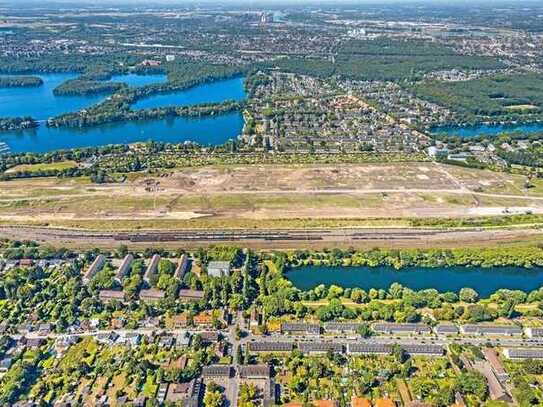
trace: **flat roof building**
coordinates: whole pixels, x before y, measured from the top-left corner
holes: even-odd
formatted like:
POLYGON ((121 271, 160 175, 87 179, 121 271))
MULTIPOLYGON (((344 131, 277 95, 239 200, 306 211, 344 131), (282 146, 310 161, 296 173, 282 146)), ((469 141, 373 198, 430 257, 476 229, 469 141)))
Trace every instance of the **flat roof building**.
POLYGON ((230 275, 231 266, 229 261, 212 261, 208 263, 207 270, 208 275, 215 277, 228 276, 230 275))

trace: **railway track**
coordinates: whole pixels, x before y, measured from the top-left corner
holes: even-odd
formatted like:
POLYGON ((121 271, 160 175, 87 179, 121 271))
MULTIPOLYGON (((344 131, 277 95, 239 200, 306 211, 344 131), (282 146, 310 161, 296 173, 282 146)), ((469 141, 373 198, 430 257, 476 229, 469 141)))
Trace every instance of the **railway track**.
POLYGON ((20 226, 0 226, 0 237, 21 240, 31 240, 65 247, 114 247, 120 244, 139 246, 143 247, 158 244, 165 247, 179 244, 188 247, 204 246, 211 244, 235 244, 258 248, 288 248, 351 246, 368 247, 393 247, 397 246, 410 247, 427 247, 433 245, 461 246, 467 243, 474 244, 485 244, 489 242, 516 242, 543 238, 543 231, 534 228, 518 229, 440 229, 386 228, 321 229, 263 230, 150 230, 128 231, 94 231, 40 227, 20 226))

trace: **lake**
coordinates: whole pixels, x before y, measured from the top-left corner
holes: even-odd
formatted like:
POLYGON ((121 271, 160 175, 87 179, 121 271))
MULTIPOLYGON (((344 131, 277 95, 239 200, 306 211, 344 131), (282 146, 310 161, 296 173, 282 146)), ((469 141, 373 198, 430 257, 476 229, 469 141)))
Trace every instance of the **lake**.
MULTIPOLYGON (((243 126, 243 118, 240 111, 223 115, 198 118, 174 118, 129 122, 113 123, 83 128, 47 128, 43 122, 38 128, 21 131, 0 132, 0 143, 6 143, 12 153, 31 152, 45 152, 63 149, 100 146, 110 144, 125 144, 137 142, 156 141, 175 143, 194 141, 204 145, 218 145, 235 138, 241 133, 243 126)), ((53 89, 64 81, 75 78, 78 74, 37 74, 45 82, 42 86, 34 88, 14 88, 0 89, 0 117, 12 117, 31 116, 38 120, 44 120, 61 114, 80 110, 100 102, 107 95, 79 96, 53 96, 53 89)), ((140 101, 153 105, 159 105, 166 100, 167 104, 186 105, 213 102, 235 99, 240 100, 246 97, 243 85, 243 78, 238 77, 221 81, 213 82, 193 87, 189 89, 163 95, 156 95, 140 101)), ((144 75, 129 74, 113 76, 110 80, 123 82, 131 86, 143 86, 153 83, 164 83, 168 78, 164 75, 144 75)), ((136 109, 145 108, 137 104, 136 109)))
POLYGON ((359 287, 367 290, 371 288, 381 289, 388 289, 392 283, 396 282, 415 290, 434 288, 441 292, 451 291, 457 292, 464 287, 474 288, 483 297, 487 297, 497 290, 502 288, 522 290, 528 292, 543 286, 543 268, 528 269, 517 267, 495 267, 491 268, 471 267, 442 267, 430 268, 414 267, 397 270, 391 267, 342 267, 308 266, 293 269, 286 273, 286 277, 297 287, 303 290, 311 289, 320 284, 328 286, 333 284, 344 287, 359 287))
POLYGON ((79 74, 67 73, 61 73, 57 74, 50 74, 38 75, 44 82, 42 86, 36 87, 32 87, 0 88, 0 117, 17 117, 30 116, 37 120, 44 120, 64 113, 81 110, 99 102, 104 99, 104 95, 74 96, 57 96, 53 95, 53 90, 62 83, 70 79, 76 78, 79 74))
POLYGON ((98 146, 110 144, 127 144, 152 140, 173 143, 179 143, 190 140, 206 145, 213 145, 222 144, 230 139, 234 139, 240 134, 243 127, 243 118, 240 112, 229 113, 229 114, 192 119, 176 117, 163 119, 113 123, 84 128, 49 128, 44 125, 34 129, 12 132, 0 132, 0 143, 6 143, 12 153, 31 152, 46 152, 56 150, 98 146))
MULTIPOLYGON (((77 78, 80 74, 72 73, 56 73, 54 74, 41 74, 31 75, 40 77, 43 81, 43 85, 38 87, 28 87, 0 88, 0 117, 17 117, 30 116, 37 120, 45 120, 66 113, 78 111, 82 109, 87 108, 103 100, 107 96, 103 94, 80 96, 55 96, 52 91, 59 85, 68 80, 77 78)), ((147 85, 153 83, 163 83, 168 81, 166 75, 145 75, 128 74, 112 76, 111 81, 123 82, 130 86, 138 87, 147 85)))
POLYGON ((193 105, 207 103, 220 103, 228 100, 243 101, 246 97, 246 93, 244 89, 244 77, 236 77, 229 79, 211 82, 195 86, 182 91, 157 94, 138 100, 131 106, 133 110, 173 106, 193 105))
POLYGON ((165 83, 168 81, 167 75, 161 74, 148 74, 144 75, 132 74, 124 74, 122 75, 113 75, 110 80, 112 82, 121 82, 126 84, 132 87, 140 87, 152 84, 156 84, 165 83))
POLYGON ((511 124, 497 125, 483 124, 475 126, 468 126, 464 127, 460 126, 443 126, 430 129, 431 134, 438 135, 443 135, 467 137, 475 137, 484 135, 489 136, 495 136, 504 133, 514 133, 512 132, 530 133, 543 132, 543 123, 532 123, 528 124, 511 124))

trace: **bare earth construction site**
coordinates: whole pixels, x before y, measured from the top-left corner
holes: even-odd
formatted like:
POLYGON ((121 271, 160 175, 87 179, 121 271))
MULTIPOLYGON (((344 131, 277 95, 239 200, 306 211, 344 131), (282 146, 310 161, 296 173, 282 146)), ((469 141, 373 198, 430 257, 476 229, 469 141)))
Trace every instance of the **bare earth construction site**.
POLYGON ((202 244, 217 242, 246 241, 256 246, 285 247, 294 242, 305 241, 310 245, 370 246, 376 243, 395 246, 436 244, 440 245, 471 244, 535 239, 539 232, 536 222, 530 220, 543 212, 543 183, 535 179, 530 188, 525 188, 525 177, 491 171, 470 169, 431 162, 407 162, 403 163, 335 165, 219 166, 181 169, 154 175, 136 174, 117 184, 93 184, 88 178, 15 180, 1 183, 0 218, 3 235, 20 239, 35 236, 38 240, 57 239, 63 243, 89 246, 115 243, 161 242, 187 241, 202 244), (468 227, 443 230, 448 219, 484 219, 490 217, 509 217, 523 214, 528 220, 509 228, 482 230, 468 227), (420 230, 421 225, 413 222, 417 219, 430 222, 425 230, 420 230), (140 236, 152 230, 149 240, 140 236), (252 231, 260 235, 248 235, 245 231, 252 231), (62 233, 49 228, 66 229, 62 233), (382 228, 400 228, 391 231, 382 228))

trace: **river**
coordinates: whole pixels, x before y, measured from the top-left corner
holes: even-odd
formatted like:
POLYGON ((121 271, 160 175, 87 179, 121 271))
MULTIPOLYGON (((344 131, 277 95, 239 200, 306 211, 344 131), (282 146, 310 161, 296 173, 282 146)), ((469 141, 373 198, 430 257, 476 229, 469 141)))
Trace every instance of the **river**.
POLYGON ((397 270, 391 267, 342 267, 308 266, 291 269, 285 276, 297 287, 303 290, 311 289, 320 284, 328 286, 333 284, 344 287, 359 287, 367 290, 371 288, 381 289, 388 289, 392 283, 396 282, 415 290, 434 288, 441 292, 451 291, 457 292, 464 287, 474 288, 483 298, 502 288, 522 290, 528 292, 543 286, 543 268, 528 269, 517 267, 495 267, 491 268, 471 267, 438 267, 432 268, 414 267, 397 270))

